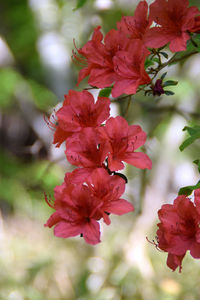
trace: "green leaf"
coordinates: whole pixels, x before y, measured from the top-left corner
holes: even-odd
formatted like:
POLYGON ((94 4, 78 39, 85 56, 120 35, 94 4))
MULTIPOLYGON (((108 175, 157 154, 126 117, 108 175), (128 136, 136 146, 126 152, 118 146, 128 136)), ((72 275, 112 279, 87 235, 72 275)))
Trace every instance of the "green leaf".
POLYGON ((187 147, 192 144, 195 140, 200 138, 200 127, 198 126, 193 127, 195 128, 187 127, 187 126, 183 128, 183 131, 187 130, 190 135, 190 137, 183 142, 180 146, 179 148, 181 152, 182 151, 187 147))
POLYGON ((191 136, 196 133, 200 131, 200 126, 194 126, 193 128, 191 127, 185 126, 183 129, 183 131, 187 131, 190 135, 191 136))
POLYGON ((73 9, 74 11, 82 7, 86 4, 87 0, 77 0, 77 3, 75 8, 73 9))
POLYGON ((160 61, 159 58, 155 57, 151 59, 153 60, 151 61, 158 63, 159 65, 160 61))
POLYGON ((154 63, 150 58, 147 58, 145 61, 145 66, 144 64, 145 68, 146 69, 151 66, 155 64, 154 63))
POLYGON ((161 79, 163 80, 167 74, 167 72, 166 72, 162 74, 161 79))
POLYGON ((192 162, 195 163, 197 165, 199 173, 200 173, 200 160, 198 159, 192 162))
POLYGON ((168 80, 163 83, 163 87, 172 86, 174 86, 178 84, 178 81, 168 80))
POLYGON ((165 93, 167 96, 174 95, 174 92, 170 91, 166 90, 168 91, 165 91, 165 93))
POLYGON ((165 52, 160 52, 161 56, 162 54, 167 60, 168 58, 168 54, 165 52))
POLYGON ((105 88, 100 91, 98 96, 101 97, 109 97, 111 93, 112 89, 111 87, 107 87, 109 88, 105 88))
POLYGON ((178 195, 184 195, 188 196, 195 190, 199 188, 200 188, 200 182, 199 180, 197 184, 192 186, 188 186, 184 187, 179 190, 178 195))

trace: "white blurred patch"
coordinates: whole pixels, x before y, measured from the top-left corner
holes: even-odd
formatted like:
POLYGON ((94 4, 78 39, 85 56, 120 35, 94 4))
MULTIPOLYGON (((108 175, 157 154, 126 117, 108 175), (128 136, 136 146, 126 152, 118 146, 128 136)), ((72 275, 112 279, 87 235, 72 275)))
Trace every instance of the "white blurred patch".
POLYGON ((69 65, 70 61, 70 56, 67 52, 67 50, 65 46, 64 45, 64 41, 60 35, 58 33, 54 32, 50 32, 42 35, 39 40, 38 44, 38 48, 41 55, 42 61, 43 59, 44 64, 52 67, 60 71, 61 70, 66 70, 66 67, 69 65))
POLYGON ((8 299, 11 300, 23 300, 24 298, 19 291, 13 291, 9 294, 8 299))
POLYGON ((104 282, 104 277, 100 275, 93 274, 89 276, 87 280, 87 286, 90 291, 94 292, 94 293, 99 291, 102 286, 104 282))
POLYGON ((91 272, 97 273, 103 271, 105 268, 105 262, 102 258, 98 257, 91 257, 88 261, 88 267, 91 272))
POLYGON ((14 61, 14 57, 13 57, 11 52, 8 46, 4 40, 4 39, 0 37, 0 66, 4 66, 12 64, 14 61))
POLYGON ((113 6, 113 2, 110 0, 96 0, 95 5, 96 8, 99 9, 103 10, 105 9, 109 9, 113 6))

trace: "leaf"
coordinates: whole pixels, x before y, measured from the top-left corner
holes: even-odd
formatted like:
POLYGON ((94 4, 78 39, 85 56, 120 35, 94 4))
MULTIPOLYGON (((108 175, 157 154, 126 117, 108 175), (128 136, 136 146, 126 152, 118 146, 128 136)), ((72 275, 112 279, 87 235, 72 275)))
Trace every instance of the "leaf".
POLYGON ((200 181, 197 181, 199 182, 195 185, 191 186, 186 186, 180 189, 178 193, 178 195, 184 195, 188 196, 195 190, 199 188, 200 188, 200 181))
POLYGON ((198 159, 192 162, 195 163, 197 165, 199 173, 200 173, 200 160, 198 159))
POLYGON ((187 130, 190 135, 190 137, 185 140, 180 146, 179 148, 181 152, 182 151, 187 147, 192 144, 195 140, 200 138, 200 127, 198 126, 193 127, 195 128, 185 127, 184 126, 183 131, 187 130))
POLYGON ((107 87, 109 88, 105 88, 100 91, 98 97, 109 97, 111 93, 112 89, 111 87, 107 87))
POLYGON ((200 130, 200 126, 194 126, 193 128, 191 127, 185 126, 183 129, 183 131, 186 131, 187 129, 187 131, 190 135, 191 136, 196 133, 200 130))
POLYGON ((164 79, 167 74, 167 72, 166 72, 162 74, 161 79, 162 81, 164 79))
POLYGON ((168 54, 165 52, 160 52, 161 56, 162 54, 167 60, 168 58, 168 54))
POLYGON ((151 66, 155 64, 154 63, 150 58, 147 58, 145 61, 145 69, 146 69, 151 66))
POLYGON ((160 61, 159 58, 155 57, 151 59, 153 60, 151 61, 158 63, 159 65, 160 61))
POLYGON ((172 86, 174 86, 178 84, 178 81, 168 80, 163 83, 163 87, 172 86))
POLYGON ((87 0, 77 0, 77 2, 76 7, 72 10, 74 11, 82 7, 86 4, 87 0))
POLYGON ((167 95, 167 96, 174 95, 174 92, 170 91, 168 91, 168 90, 163 93, 167 95))

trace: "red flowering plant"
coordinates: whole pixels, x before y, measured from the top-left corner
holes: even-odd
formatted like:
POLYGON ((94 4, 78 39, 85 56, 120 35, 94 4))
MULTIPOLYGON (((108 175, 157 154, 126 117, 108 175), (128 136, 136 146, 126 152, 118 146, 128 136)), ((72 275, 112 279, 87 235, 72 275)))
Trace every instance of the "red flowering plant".
MULTIPOLYGON (((73 53, 73 61, 78 62, 81 67, 78 77, 78 84, 87 76, 89 87, 82 91, 69 90, 61 107, 56 113, 55 123, 49 122, 55 130, 53 143, 58 147, 64 142, 66 146, 65 154, 69 163, 77 168, 65 174, 64 184, 55 187, 53 204, 45 197, 47 203, 55 210, 44 226, 54 227, 54 234, 59 237, 67 238, 81 235, 87 243, 94 245, 100 242, 100 222, 101 218, 108 226, 111 222, 110 214, 122 215, 134 211, 134 205, 122 198, 127 180, 126 176, 118 171, 124 169, 126 163, 140 169, 152 169, 152 161, 146 153, 137 150, 145 144, 148 135, 137 125, 129 124, 123 116, 110 117, 110 106, 112 101, 132 99, 133 95, 142 91, 147 96, 159 97, 164 94, 172 96, 173 92, 165 87, 176 85, 178 81, 166 80, 167 72, 160 74, 161 70, 190 56, 200 52, 199 33, 200 10, 196 7, 189 7, 188 0, 156 0, 148 7, 147 1, 140 1, 133 16, 124 16, 117 24, 117 29, 112 29, 104 36, 99 25, 95 28, 91 39, 81 48, 77 48, 73 53), (96 101, 88 89, 100 89, 99 94, 96 101), (171 52, 176 53, 169 58, 171 52)), ((200 258, 200 182, 196 185, 182 188, 173 204, 164 204, 158 212, 160 222, 158 226, 156 247, 168 253, 167 265, 174 271, 179 267, 180 272, 183 259, 188 249, 194 258, 200 258), (194 203, 188 196, 194 191, 194 203)), ((190 136, 180 147, 182 151, 200 137, 200 127, 196 125, 192 128, 187 126, 183 129, 188 132, 190 136)), ((200 171, 200 159, 195 161, 200 171)))
POLYGON ((180 195, 175 199, 173 204, 164 204, 158 212, 158 215, 161 222, 158 224, 157 237, 157 246, 162 250, 168 253, 167 263, 168 267, 175 271, 179 266, 179 272, 181 272, 182 266, 182 261, 188 249, 193 258, 200 258, 200 189, 194 190, 194 203, 185 195, 180 195))

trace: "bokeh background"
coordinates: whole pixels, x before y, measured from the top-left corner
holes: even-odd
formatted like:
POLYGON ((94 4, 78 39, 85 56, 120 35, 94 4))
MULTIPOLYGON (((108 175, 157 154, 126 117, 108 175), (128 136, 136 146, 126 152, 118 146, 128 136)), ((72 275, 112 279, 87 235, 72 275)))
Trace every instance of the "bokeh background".
MULTIPOLYGON (((200 261, 192 259, 189 255, 184 259, 182 274, 169 270, 166 265, 166 253, 160 252, 146 240, 146 235, 151 241, 156 236, 157 211, 163 203, 172 203, 180 187, 197 183, 199 176, 191 161, 200 158, 200 145, 196 142, 182 153, 178 148, 187 135, 181 131, 185 125, 199 123, 200 105, 200 58, 199 54, 178 65, 170 66, 167 78, 180 81, 176 87, 170 88, 175 92, 174 96, 158 98, 146 97, 142 94, 136 95, 129 106, 125 100, 112 104, 112 115, 121 114, 128 120, 129 124, 139 124, 148 134, 148 140, 145 149, 153 161, 153 171, 144 171, 131 167, 126 168, 125 173, 129 180, 124 198, 135 204, 135 212, 120 217, 111 215, 112 225, 101 224, 102 242, 94 247, 86 244, 80 237, 66 240, 54 237, 52 230, 43 226, 52 212, 44 200, 44 192, 53 196, 54 186, 62 184, 65 172, 73 170, 64 157, 64 148, 57 149, 52 145, 53 133, 44 121, 44 114, 49 115, 63 101, 63 96, 70 89, 80 90, 88 85, 86 80, 77 88, 76 83, 79 68, 71 60, 74 38, 79 48, 90 38, 95 26, 101 25, 103 34, 114 28, 123 15, 132 15, 139 0, 85 0, 83 6, 76 10, 77 0, 0 0, 0 196, 0 300, 140 300, 170 300, 174 299, 187 300, 200 299, 200 261)), ((190 3, 200 6, 198 0, 190 3)), ((95 89, 94 96, 99 93, 95 89)))

